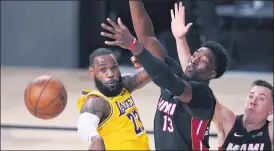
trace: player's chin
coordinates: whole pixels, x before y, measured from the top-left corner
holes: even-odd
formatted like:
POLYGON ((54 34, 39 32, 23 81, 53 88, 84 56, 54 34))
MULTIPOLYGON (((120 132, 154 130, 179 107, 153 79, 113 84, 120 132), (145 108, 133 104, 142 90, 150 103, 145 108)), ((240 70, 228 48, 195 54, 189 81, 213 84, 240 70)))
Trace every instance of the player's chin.
POLYGON ((192 72, 188 72, 184 75, 186 75, 187 80, 196 80, 197 78, 197 77, 196 73, 192 72))
POLYGON ((116 92, 121 90, 120 84, 118 83, 116 84, 108 84, 108 89, 112 92, 116 92))

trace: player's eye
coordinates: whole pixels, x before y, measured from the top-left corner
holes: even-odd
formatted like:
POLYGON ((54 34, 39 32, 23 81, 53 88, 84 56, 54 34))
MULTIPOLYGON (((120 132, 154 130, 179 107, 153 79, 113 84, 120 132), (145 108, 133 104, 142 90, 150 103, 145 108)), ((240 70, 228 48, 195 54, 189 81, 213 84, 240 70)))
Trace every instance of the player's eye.
POLYGON ((100 68, 100 72, 106 72, 106 68, 100 68))
POLYGON ((262 97, 259 98, 260 101, 264 101, 264 98, 262 97))
POLYGON ((110 69, 115 70, 119 68, 116 66, 114 66, 110 69))
POLYGON ((253 99, 253 97, 254 96, 250 95, 248 97, 249 100, 253 99))
POLYGON ((207 64, 208 62, 204 60, 202 60, 202 63, 207 64))

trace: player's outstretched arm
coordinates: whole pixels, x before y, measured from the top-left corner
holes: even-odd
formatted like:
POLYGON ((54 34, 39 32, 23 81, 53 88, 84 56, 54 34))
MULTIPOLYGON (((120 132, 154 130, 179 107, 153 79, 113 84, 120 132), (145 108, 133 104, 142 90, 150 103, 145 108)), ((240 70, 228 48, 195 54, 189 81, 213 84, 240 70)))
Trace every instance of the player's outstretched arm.
POLYGON ((133 74, 124 74, 122 77, 123 86, 130 92, 132 92, 141 88, 151 81, 151 78, 150 77, 144 69, 145 68, 140 68, 133 74))
MULTIPOLYGON (((113 34, 102 32, 100 35, 114 39, 116 40, 114 41, 105 41, 105 44, 110 45, 120 46, 122 48, 131 50, 132 52, 143 66, 146 71, 146 72, 151 78, 157 86, 167 89, 175 95, 179 97, 183 102, 188 102, 191 100, 192 96, 192 90, 188 83, 179 78, 175 75, 171 71, 167 65, 162 61, 159 59, 155 57, 149 52, 147 50, 143 50, 143 47, 141 43, 135 40, 133 36, 121 21, 119 17, 118 20, 119 27, 114 23, 112 23, 114 28, 108 26, 104 24, 101 26, 105 29, 111 32, 113 34), (131 43, 135 43, 133 47, 129 47, 133 44, 131 43)), ((108 19, 108 20, 110 24, 110 19, 108 19)))
MULTIPOLYGON (((125 49, 130 49, 135 46, 136 39, 134 38, 128 29, 122 22, 120 18, 118 18, 118 24, 117 24, 113 21, 111 19, 107 18, 107 22, 111 24, 112 27, 109 26, 103 23, 102 23, 101 27, 105 29, 111 33, 102 32, 101 34, 102 36, 114 39, 116 39, 117 40, 112 42, 110 41, 105 41, 105 44, 109 45, 113 45, 118 46, 125 49)), ((123 75, 122 78, 123 86, 130 92, 132 92, 144 86, 152 80, 143 68, 141 68, 138 70, 133 74, 123 75)))
POLYGON ((191 55, 190 50, 188 44, 186 40, 186 35, 192 25, 192 23, 190 23, 187 25, 185 25, 185 8, 182 4, 182 2, 180 2, 179 5, 176 3, 175 2, 174 10, 171 9, 171 20, 172 18, 171 25, 171 29, 176 41, 177 51, 181 66, 183 71, 184 71, 188 63, 189 59, 191 55))
POLYGON ((222 146, 225 140, 225 139, 232 128, 235 122, 236 118, 235 114, 230 110, 228 108, 221 104, 217 101, 216 100, 215 114, 214 112, 213 123, 215 124, 218 136, 218 145, 221 146, 222 146))
POLYGON ((163 61, 164 61, 165 57, 165 52, 164 48, 155 36, 153 25, 151 20, 144 7, 144 5, 142 1, 140 0, 129 0, 129 1, 131 16, 134 28, 135 31, 139 42, 141 42, 148 51, 153 55, 163 61))
POLYGON ((88 97, 88 98, 82 108, 81 113, 78 120, 78 134, 81 136, 84 141, 90 143, 89 150, 105 150, 105 147, 104 142, 101 136, 98 134, 97 129, 99 123, 104 114, 105 110, 107 109, 106 105, 106 101, 101 98, 97 97, 88 97))

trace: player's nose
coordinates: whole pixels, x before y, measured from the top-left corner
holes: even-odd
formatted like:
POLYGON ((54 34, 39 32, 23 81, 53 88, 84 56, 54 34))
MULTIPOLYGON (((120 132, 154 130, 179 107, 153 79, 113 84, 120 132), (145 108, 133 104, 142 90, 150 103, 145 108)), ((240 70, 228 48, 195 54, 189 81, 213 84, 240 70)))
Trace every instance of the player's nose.
POLYGON ((199 58, 197 57, 193 57, 191 61, 192 65, 196 66, 198 63, 199 58))
POLYGON ((109 78, 113 78, 115 74, 114 73, 112 70, 107 70, 107 77, 109 78))
POLYGON ((251 105, 256 105, 257 103, 257 99, 255 98, 253 98, 250 102, 251 105))

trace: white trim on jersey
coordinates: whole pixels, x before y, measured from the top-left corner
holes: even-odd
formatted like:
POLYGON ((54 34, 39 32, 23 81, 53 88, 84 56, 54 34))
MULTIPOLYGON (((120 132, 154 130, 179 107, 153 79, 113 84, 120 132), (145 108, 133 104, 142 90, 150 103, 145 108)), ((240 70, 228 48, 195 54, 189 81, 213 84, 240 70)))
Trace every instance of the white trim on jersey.
POLYGON ((200 120, 200 123, 196 132, 197 136, 198 135, 201 128, 202 122, 204 121, 200 120))

